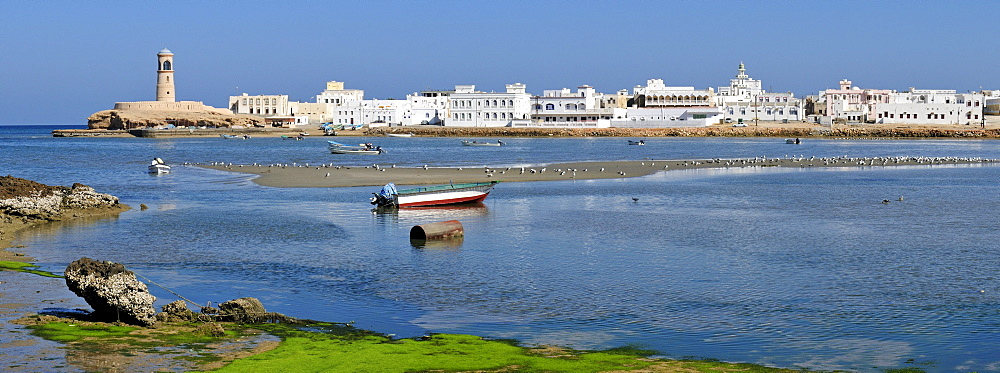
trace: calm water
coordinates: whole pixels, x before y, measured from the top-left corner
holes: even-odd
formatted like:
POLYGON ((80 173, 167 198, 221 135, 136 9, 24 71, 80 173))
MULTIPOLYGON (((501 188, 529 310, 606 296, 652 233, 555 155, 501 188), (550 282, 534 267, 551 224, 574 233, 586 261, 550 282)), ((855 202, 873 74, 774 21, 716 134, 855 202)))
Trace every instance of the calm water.
MULTIPOLYGON (((806 156, 947 156, 1000 158, 1000 141, 809 140, 795 147, 776 139, 648 139, 645 147, 624 146, 625 139, 503 139, 511 146, 500 148, 463 148, 457 139, 399 138, 350 139, 384 146, 390 153, 379 156, 329 155, 323 139, 99 139, 49 137, 50 127, 0 127, 0 172, 53 185, 87 184, 132 206, 149 205, 149 211, 132 210, 113 220, 71 225, 27 236, 20 242, 45 270, 61 272, 69 262, 84 256, 118 262, 197 303, 220 302, 243 296, 259 297, 268 309, 298 317, 332 321, 355 321, 357 326, 404 337, 430 332, 465 333, 590 349, 635 344, 661 351, 668 357, 697 356, 781 366, 870 371, 888 367, 916 366, 932 371, 1000 371, 1000 285, 1000 235, 998 227, 1000 166, 963 166, 832 169, 746 169, 673 171, 645 177, 614 180, 500 184, 482 207, 373 214, 366 199, 377 187, 326 189, 278 189, 257 186, 245 175, 180 166, 164 177, 147 175, 144 168, 153 156, 177 165, 183 162, 389 164, 401 166, 510 166, 564 161, 806 156), (412 225, 458 218, 467 231, 463 242, 413 248, 407 238, 412 225)), ((159 305, 178 298, 151 286, 159 305)))

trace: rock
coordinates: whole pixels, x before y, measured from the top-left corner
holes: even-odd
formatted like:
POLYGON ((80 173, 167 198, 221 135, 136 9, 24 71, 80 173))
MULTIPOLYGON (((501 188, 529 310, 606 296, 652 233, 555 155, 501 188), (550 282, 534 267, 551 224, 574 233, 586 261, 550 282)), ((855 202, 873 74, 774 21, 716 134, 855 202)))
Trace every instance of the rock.
POLYGON ((220 324, 213 322, 203 324, 199 325, 194 332, 194 334, 199 335, 217 337, 221 337, 225 335, 225 330, 220 324))
POLYGON ((244 322, 254 322, 259 319, 266 316, 267 312, 262 304, 258 299, 250 297, 244 297, 219 304, 220 315, 227 318, 232 318, 233 321, 244 322))
POLYGON ((122 264, 109 262, 96 261, 86 257, 70 263, 64 274, 67 285, 71 291, 83 298, 95 311, 90 315, 99 321, 121 321, 129 324, 143 326, 152 326, 155 322, 155 310, 152 305, 156 298, 148 292, 147 286, 138 280, 133 272, 127 270, 122 264))
POLYGON ((173 125, 179 127, 185 126, 229 128, 235 126, 253 127, 263 125, 263 118, 244 114, 234 114, 208 110, 200 111, 135 110, 105 110, 94 113, 88 119, 88 128, 93 129, 122 130, 137 129, 173 125))
POLYGON ((185 321, 193 321, 199 319, 198 314, 188 309, 186 303, 182 300, 178 300, 161 307, 162 312, 156 315, 157 320, 166 322, 185 321))

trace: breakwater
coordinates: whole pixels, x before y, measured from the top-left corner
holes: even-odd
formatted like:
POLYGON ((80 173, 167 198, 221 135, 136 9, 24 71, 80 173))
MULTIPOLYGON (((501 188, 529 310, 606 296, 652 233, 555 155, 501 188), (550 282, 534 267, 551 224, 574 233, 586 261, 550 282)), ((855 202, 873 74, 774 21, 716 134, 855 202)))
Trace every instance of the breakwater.
POLYGON ((809 127, 786 128, 764 127, 694 127, 672 128, 591 128, 583 129, 561 128, 518 128, 502 127, 470 128, 415 126, 406 127, 381 127, 366 129, 365 134, 369 136, 380 136, 391 133, 396 134, 411 133, 416 136, 443 137, 777 137, 792 138, 796 137, 853 138, 1000 138, 1000 129, 952 129, 852 127, 845 128, 809 127))

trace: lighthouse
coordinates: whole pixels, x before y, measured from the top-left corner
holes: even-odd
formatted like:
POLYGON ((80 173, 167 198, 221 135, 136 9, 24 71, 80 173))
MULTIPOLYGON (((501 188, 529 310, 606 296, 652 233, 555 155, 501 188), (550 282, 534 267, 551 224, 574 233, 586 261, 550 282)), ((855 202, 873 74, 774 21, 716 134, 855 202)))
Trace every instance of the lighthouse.
POLYGON ((158 59, 157 81, 156 90, 156 101, 163 102, 175 102, 175 89, 173 75, 174 75, 173 66, 173 53, 169 50, 165 48, 157 53, 158 59))

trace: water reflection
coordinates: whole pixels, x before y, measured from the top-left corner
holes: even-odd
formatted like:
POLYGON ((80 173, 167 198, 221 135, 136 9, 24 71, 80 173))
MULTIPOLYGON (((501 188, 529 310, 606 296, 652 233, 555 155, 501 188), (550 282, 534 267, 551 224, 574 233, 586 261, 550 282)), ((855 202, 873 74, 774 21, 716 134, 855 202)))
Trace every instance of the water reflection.
POLYGON ((481 203, 474 203, 446 206, 413 207, 409 208, 387 209, 380 208, 372 209, 372 212, 378 221, 383 221, 397 223, 408 223, 414 221, 421 221, 432 220, 436 221, 449 220, 459 220, 460 218, 483 217, 489 215, 489 210, 487 206, 481 203))
POLYGON ((420 239, 411 239, 410 242, 411 246, 415 249, 433 250, 454 251, 460 250, 464 241, 464 236, 458 236, 442 239, 432 239, 428 240, 420 239))

